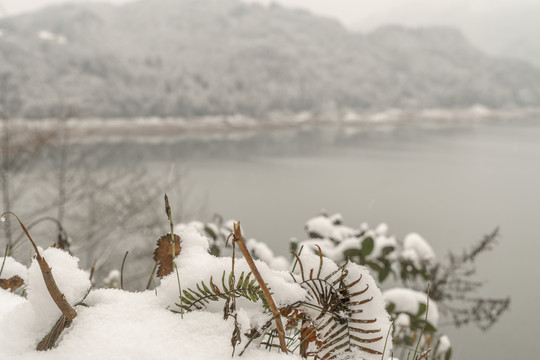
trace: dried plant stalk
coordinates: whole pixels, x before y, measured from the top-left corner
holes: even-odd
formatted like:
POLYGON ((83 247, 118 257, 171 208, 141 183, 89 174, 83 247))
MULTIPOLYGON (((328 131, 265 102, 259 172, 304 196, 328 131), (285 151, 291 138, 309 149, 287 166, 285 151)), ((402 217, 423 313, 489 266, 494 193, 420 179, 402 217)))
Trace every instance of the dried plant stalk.
POLYGON ((53 300, 66 318, 67 322, 71 323, 73 319, 77 316, 76 312, 66 299, 59 289, 52 274, 51 269, 45 259, 40 254, 36 245, 25 226, 18 217, 18 216, 11 212, 6 212, 1 215, 2 216, 9 214, 14 216, 18 221, 22 229, 30 241, 36 253, 36 259, 40 267, 47 289, 53 300))
POLYGON ((8 214, 13 215, 18 221, 22 229, 31 243, 36 253, 36 259, 40 267, 45 284, 50 295, 55 303, 61 311, 62 315, 51 331, 38 345, 36 349, 39 351, 51 349, 58 339, 65 328, 69 327, 74 318, 77 316, 77 313, 69 303, 59 289, 52 274, 51 268, 46 261, 40 254, 36 245, 29 233, 27 229, 17 215, 11 212, 5 212, 1 216, 8 214))
POLYGON ((249 266, 261 289, 274 316, 274 320, 276 324, 281 349, 284 353, 288 353, 285 338, 284 328, 281 319, 281 314, 272 298, 267 286, 259 272, 243 240, 243 239, 240 227, 240 222, 236 222, 234 226, 233 238, 235 243, 239 246, 249 266))

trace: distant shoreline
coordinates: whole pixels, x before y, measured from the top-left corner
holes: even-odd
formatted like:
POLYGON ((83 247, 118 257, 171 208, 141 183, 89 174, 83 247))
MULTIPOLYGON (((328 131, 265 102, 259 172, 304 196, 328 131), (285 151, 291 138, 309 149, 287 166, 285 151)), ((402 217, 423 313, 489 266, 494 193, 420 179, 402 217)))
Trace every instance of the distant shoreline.
POLYGON ((540 108, 534 108, 503 110, 492 110, 479 105, 466 109, 439 109, 409 110, 391 109, 384 111, 362 114, 350 111, 337 115, 315 115, 307 112, 295 114, 272 114, 261 120, 241 115, 209 116, 189 119, 181 118, 162 118, 154 117, 101 119, 97 118, 73 118, 62 121, 58 119, 44 119, 40 120, 18 119, 9 120, 11 126, 39 131, 58 131, 62 123, 66 125, 68 139, 75 143, 107 141, 168 141, 191 136, 207 136, 236 133, 289 130, 299 129, 305 127, 332 126, 361 127, 371 127, 406 124, 459 124, 489 121, 510 121, 536 118, 540 119, 540 108))

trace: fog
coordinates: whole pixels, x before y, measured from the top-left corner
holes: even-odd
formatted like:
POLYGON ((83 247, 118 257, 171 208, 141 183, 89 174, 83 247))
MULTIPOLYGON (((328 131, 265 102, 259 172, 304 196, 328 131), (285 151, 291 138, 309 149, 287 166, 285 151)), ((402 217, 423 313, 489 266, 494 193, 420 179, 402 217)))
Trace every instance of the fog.
MULTIPOLYGON (((247 2, 259 3, 268 5, 274 3, 289 7, 304 9, 319 15, 335 18, 351 29, 362 31, 370 31, 384 25, 394 24, 413 27, 436 26, 449 26, 462 30, 471 42, 485 51, 498 56, 519 58, 540 65, 540 46, 536 40, 540 32, 540 4, 534 0, 447 0, 438 1, 420 0, 406 0, 402 1, 384 0, 360 0, 356 1, 342 0, 243 0, 247 2)), ((0 2, 0 9, 4 16, 14 15, 42 8, 49 5, 67 3, 86 3, 86 0, 4 0, 0 2)), ((121 5, 133 0, 104 0, 99 2, 121 5)))

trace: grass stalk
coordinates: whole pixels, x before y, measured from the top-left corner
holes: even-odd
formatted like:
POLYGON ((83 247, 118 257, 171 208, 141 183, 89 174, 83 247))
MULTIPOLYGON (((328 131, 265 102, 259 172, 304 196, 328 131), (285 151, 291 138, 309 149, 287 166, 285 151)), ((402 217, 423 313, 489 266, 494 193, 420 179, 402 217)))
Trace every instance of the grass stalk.
POLYGON ((391 323, 389 328, 387 334, 384 345, 383 350, 381 357, 381 360, 384 360, 384 356, 386 349, 389 336, 393 328, 393 323, 391 323))
POLYGON ((145 289, 147 290, 149 289, 151 284, 154 283, 154 289, 155 287, 154 274, 158 266, 158 264, 159 263, 155 262, 149 278, 145 289))
POLYGON ((124 267, 126 259, 128 255, 129 251, 126 251, 125 255, 124 255, 121 267, 121 280, 120 278, 121 286, 122 291, 124 288, 123 281, 124 277, 123 275, 124 271, 124 267))

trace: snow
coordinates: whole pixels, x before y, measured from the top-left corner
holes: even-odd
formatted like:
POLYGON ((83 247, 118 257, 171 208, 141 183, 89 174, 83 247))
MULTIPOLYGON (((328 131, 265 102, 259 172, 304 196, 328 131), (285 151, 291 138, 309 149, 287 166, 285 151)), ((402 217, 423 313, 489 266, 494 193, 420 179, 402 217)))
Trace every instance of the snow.
MULTIPOLYGON (((391 247, 395 250, 386 254, 385 257, 390 260, 397 258, 398 242, 395 237, 389 235, 389 226, 385 223, 380 223, 374 230, 370 230, 367 223, 360 224, 359 228, 355 229, 342 225, 343 221, 341 214, 336 214, 329 216, 322 215, 311 219, 306 224, 306 231, 311 235, 318 235, 323 239, 310 239, 299 243, 299 247, 304 246, 310 248, 315 252, 317 251, 315 245, 319 245, 324 255, 339 263, 345 261, 346 257, 343 251, 350 250, 361 249, 361 244, 364 239, 371 237, 374 241, 374 246, 373 250, 367 259, 375 259, 383 255, 383 249, 387 247, 391 247)), ((405 249, 405 258, 409 258, 416 262, 419 256, 418 252, 425 250, 425 246, 419 245, 420 240, 415 240, 412 236, 412 243, 409 239, 407 243, 413 250, 405 249)), ((427 251, 423 256, 428 258, 427 251)))
POLYGON ((299 247, 304 247, 302 254, 309 251, 312 253, 318 253, 317 245, 319 246, 324 256, 329 258, 338 263, 342 263, 347 260, 344 255, 344 252, 349 249, 359 249, 361 243, 359 239, 355 238, 352 238, 344 240, 336 245, 330 240, 326 239, 319 239, 307 240, 299 243, 299 247))
POLYGON ((394 322, 394 324, 396 328, 401 327, 408 328, 410 325, 410 316, 405 313, 399 313, 394 322))
MULTIPOLYGON (((231 258, 225 257, 216 257, 208 253, 209 242, 207 238, 202 235, 193 227, 186 227, 177 232, 181 239, 182 252, 175 260, 178 269, 182 289, 193 288, 202 281, 209 283, 211 276, 216 284, 221 284, 223 272, 228 276, 231 270, 231 258)), ((289 272, 273 270, 263 261, 255 260, 258 270, 267 283, 277 304, 286 304, 305 299, 305 291, 297 284, 291 282, 289 272)), ((164 307, 173 307, 179 300, 179 292, 176 274, 172 273, 162 279, 161 283, 157 290, 160 303, 164 307)), ((235 273, 238 278, 242 272, 246 274, 251 271, 244 258, 235 258, 235 273)), ((219 303, 209 307, 210 311, 222 312, 223 304, 219 303)), ((240 303, 246 307, 259 305, 241 299, 240 303)), ((237 248, 237 256, 241 256, 241 251, 237 248)))
POLYGON ((305 226, 306 231, 310 234, 313 233, 317 234, 324 238, 328 238, 331 236, 334 226, 334 225, 328 217, 322 216, 317 217, 313 218, 308 221, 305 226))
POLYGON ((289 269, 289 261, 285 257, 281 256, 275 256, 273 251, 264 243, 258 241, 254 239, 250 239, 246 241, 246 246, 252 255, 268 264, 272 269, 285 271, 289 269))
MULTIPOLYGON (((87 291, 90 289, 91 284, 88 273, 78 268, 78 259, 63 250, 55 248, 49 248, 45 251, 38 249, 47 262, 52 271, 53 276, 59 289, 63 293, 67 300, 72 305, 82 300, 87 291)), ((29 269, 27 293, 28 293, 28 300, 38 315, 39 313, 39 322, 45 329, 49 329, 62 314, 50 296, 45 284, 39 265, 36 259, 34 259, 29 269)))
MULTIPOLYGON (((388 237, 384 235, 381 235, 374 238, 374 248, 371 254, 370 258, 377 258, 383 254, 383 249, 387 247, 392 247, 397 250, 398 244, 396 238, 392 236, 388 237)), ((394 259, 398 255, 394 252, 387 255, 387 259, 394 259)))
POLYGON ((386 235, 388 232, 389 228, 387 224, 385 223, 380 223, 375 230, 375 233, 378 235, 386 235))
MULTIPOLYGON (((21 353, 32 351, 36 345, 50 330, 61 314, 58 308, 50 296, 44 282, 37 260, 34 259, 28 271, 27 294, 27 300, 21 297, 17 304, 11 308, 11 311, 5 312, 0 319, 0 355, 4 354, 0 358, 3 358, 21 353)), ((50 248, 45 251, 38 249, 49 265, 58 287, 71 305, 81 301, 90 287, 89 274, 77 268, 78 260, 62 250, 54 248, 50 248)))
MULTIPOLYGON (((96 359, 117 360, 130 359, 161 360, 192 359, 201 360, 230 359, 231 355, 230 337, 233 329, 232 317, 227 321, 222 320, 222 313, 198 312, 186 313, 183 318, 159 306, 157 299, 152 292, 132 293, 114 289, 98 289, 91 292, 84 302, 90 307, 77 307, 78 314, 70 328, 66 330, 57 348, 44 352, 37 352, 27 348, 22 351, 16 346, 9 347, 7 351, 3 345, 0 349, 0 358, 8 358, 12 360, 92 360, 96 359)), ((243 357, 249 360, 279 360, 283 359, 298 360, 297 356, 288 356, 254 348, 247 350, 243 357)), ((0 320, 3 329, 16 332, 21 335, 21 324, 17 322, 7 323, 0 320)), ((0 344, 5 345, 4 339, 0 339, 0 344)))
POLYGON ((436 356, 438 356, 447 352, 449 351, 451 347, 451 343, 448 337, 449 336, 444 335, 439 338, 438 348, 437 346, 437 349, 436 356))
MULTIPOLYGON (((387 303, 393 303, 395 306, 394 313, 405 313, 413 316, 419 313, 420 304, 426 305, 427 301, 427 294, 407 288, 393 288, 383 292, 383 295, 387 303)), ((439 319, 439 313, 437 305, 434 301, 430 299, 427 317, 427 321, 437 328, 439 319)), ((422 320, 425 316, 424 312, 421 316, 422 320)), ((403 318, 399 321, 404 321, 403 318)))
POLYGON ((121 278, 121 274, 119 270, 115 269, 114 269, 109 272, 108 276, 104 279, 103 280, 104 285, 107 287, 111 288, 115 288, 119 287, 121 278))
MULTIPOLYGON (((151 360, 184 359, 203 360, 231 358, 231 336, 234 326, 233 318, 223 319, 223 300, 212 303, 203 311, 186 312, 182 315, 171 312, 179 301, 176 272, 164 277, 155 291, 131 292, 115 289, 93 289, 84 297, 91 285, 88 272, 78 269, 78 259, 61 249, 51 248, 44 250, 38 249, 50 266, 58 287, 70 304, 74 305, 84 299, 85 306, 76 306, 77 315, 70 327, 64 330, 56 348, 43 352, 36 352, 35 346, 50 330, 61 314, 47 291, 38 263, 34 258, 29 270, 11 258, 6 269, 27 278, 27 299, 0 289, 0 359, 25 360, 147 359, 151 360)), ((220 286, 223 270, 228 275, 231 270, 231 257, 214 257, 208 253, 210 240, 201 234, 196 226, 178 226, 177 232, 181 239, 182 250, 175 260, 182 289, 193 288, 202 281, 208 282, 211 276, 220 286)), ((248 241, 253 252, 262 259, 269 258, 271 267, 261 260, 255 261, 260 273, 267 283, 278 306, 306 300, 308 293, 300 284, 294 282, 286 268, 286 259, 279 260, 268 247, 254 241, 248 241)), ((363 319, 367 316, 377 318, 377 322, 366 327, 381 329, 381 335, 385 337, 390 326, 390 317, 386 312, 383 296, 366 268, 350 262, 345 269, 349 275, 343 282, 350 283, 360 278, 351 288, 351 293, 366 289, 364 296, 373 300, 361 305, 363 311, 350 314, 353 318, 363 319)), ((259 327, 270 319, 271 315, 262 311, 262 304, 239 298, 237 302, 237 318, 243 342, 237 347, 237 355, 247 342, 244 333, 254 327, 259 327)), ((285 355, 251 345, 243 356, 247 360, 300 360, 297 355, 285 355)), ((319 257, 307 251, 301 255, 306 271, 319 268, 319 257)), ((251 270, 238 248, 234 271, 238 279, 241 272, 247 273, 251 270)), ((337 268, 337 263, 325 258, 321 274, 329 274, 337 268)), ((385 341, 379 341, 369 346, 374 349, 381 351, 385 341)), ((119 275, 116 269, 109 274, 107 281, 117 280, 119 275)), ((378 356, 361 353, 366 360, 382 359, 378 356)), ((389 357, 390 339, 385 358, 389 357)))
MULTIPOLYGON (((45 352, 34 351, 37 344, 51 328, 60 313, 47 291, 36 259, 29 268, 28 299, 0 290, 0 359, 27 360, 50 359, 58 360, 69 359, 160 359, 229 359, 232 351, 230 341, 233 328, 233 319, 223 321, 222 304, 218 307, 219 311, 197 311, 185 313, 183 317, 168 310, 171 301, 177 302, 178 292, 175 276, 166 277, 158 288, 159 297, 152 291, 133 293, 116 289, 97 289, 90 292, 83 302, 89 307, 77 306, 76 310, 78 314, 71 326, 65 330, 56 348, 45 352)), ((222 270, 230 268, 230 258, 217 258, 207 253, 208 240, 199 234, 195 228, 189 227, 181 231, 183 249, 177 261, 183 286, 189 287, 211 275, 221 275, 222 270)), ((59 288, 71 304, 81 301, 89 286, 88 273, 77 268, 78 260, 62 250, 52 248, 40 251, 49 264, 59 288)), ((290 280, 285 281, 287 272, 276 272, 258 260, 257 264, 270 287, 284 296, 274 296, 277 302, 289 302, 305 297, 304 291, 290 280)), ((296 356, 289 356, 253 347, 246 351, 243 357, 249 360, 259 360, 300 359, 296 356)), ((252 317, 252 310, 239 306, 238 317, 243 330, 263 320, 252 317)), ((237 271, 247 271, 247 263, 242 259, 237 259, 237 271)))
POLYGON ((408 259, 418 266, 424 263, 430 263, 434 261, 436 257, 434 252, 432 248, 425 239, 422 238, 419 234, 415 233, 409 233, 405 238, 403 242, 403 251, 401 255, 404 259, 408 259))
POLYGON ((27 301, 24 298, 18 295, 14 294, 9 291, 0 288, 0 323, 2 323, 2 317, 6 314, 10 312, 14 307, 27 301))
POLYGON ((335 214, 329 217, 322 215, 318 216, 307 221, 305 227, 308 234, 315 234, 322 238, 328 238, 338 242, 356 235, 358 231, 349 227, 342 225, 343 219, 341 214, 335 214))
POLYGON ((37 37, 41 40, 46 41, 55 42, 58 44, 63 45, 67 43, 67 38, 63 35, 59 34, 55 34, 49 31, 45 30, 42 30, 37 33, 37 37))
MULTIPOLYGON (((0 279, 8 279, 14 276, 18 276, 23 279, 24 283, 26 284, 28 280, 28 271, 27 267, 22 264, 18 262, 13 258, 8 255, 5 259, 5 263, 2 271, 0 275, 0 279)), ((0 259, 0 269, 4 260, 3 256, 0 259)))
POLYGON ((51 41, 55 39, 55 34, 45 30, 42 30, 38 32, 37 36, 42 40, 51 41))
MULTIPOLYGON (((342 263, 347 260, 345 253, 348 250, 360 250, 362 242, 366 237, 373 235, 370 231, 364 235, 360 237, 352 237, 344 239, 336 244, 332 241, 328 239, 313 239, 302 241, 297 245, 300 247, 304 246, 304 251, 310 251, 314 253, 318 253, 317 245, 319 246, 324 256, 329 258, 338 263, 342 263)), ((366 259, 373 259, 381 256, 384 248, 390 246, 394 247, 395 250, 398 245, 395 237, 378 236, 373 238, 374 240, 374 247, 372 253, 366 259)), ((391 253, 387 255, 387 259, 393 259, 398 255, 391 253)))

